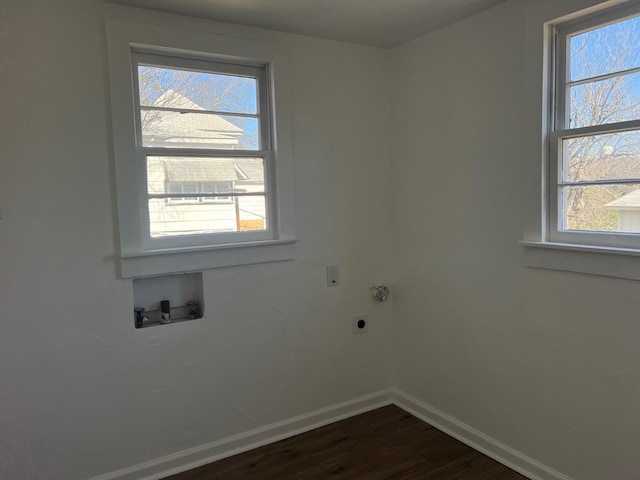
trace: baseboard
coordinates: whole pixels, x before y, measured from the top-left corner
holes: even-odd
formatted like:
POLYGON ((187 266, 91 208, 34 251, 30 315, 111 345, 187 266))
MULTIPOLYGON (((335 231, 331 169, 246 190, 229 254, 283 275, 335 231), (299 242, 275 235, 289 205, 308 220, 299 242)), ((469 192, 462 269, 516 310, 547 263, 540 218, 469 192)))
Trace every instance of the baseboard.
POLYGON ((304 414, 214 442, 179 452, 131 467, 95 477, 89 480, 156 480, 171 475, 189 470, 206 464, 312 430, 393 403, 392 390, 384 390, 304 414))
POLYGON ((180 473, 231 456, 287 438, 369 411, 388 405, 393 404, 476 450, 490 457, 532 480, 573 480, 573 479, 535 460, 408 394, 402 391, 395 389, 381 391, 337 404, 223 439, 90 479, 91 480, 157 480, 173 474, 180 473))
POLYGON ((569 477, 535 460, 487 435, 404 392, 396 389, 393 392, 393 403, 404 410, 454 438, 532 480, 574 480, 569 477))

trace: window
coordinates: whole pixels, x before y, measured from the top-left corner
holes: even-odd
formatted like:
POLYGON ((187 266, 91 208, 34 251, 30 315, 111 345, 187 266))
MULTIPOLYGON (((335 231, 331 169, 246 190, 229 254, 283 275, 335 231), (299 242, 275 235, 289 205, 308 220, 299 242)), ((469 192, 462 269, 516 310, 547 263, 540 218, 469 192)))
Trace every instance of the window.
POLYGON ((123 278, 288 259, 293 258, 293 185, 289 119, 286 53, 281 46, 206 33, 110 19, 107 24, 118 216, 120 235, 120 271, 123 278))
POLYGON ((627 8, 613 10, 555 26, 555 41, 551 71, 554 77, 550 127, 550 174, 548 222, 548 240, 552 242, 612 247, 640 248, 640 17, 636 11, 627 8))
POLYGON ((132 56, 137 122, 137 159, 146 165, 147 192, 144 201, 148 217, 145 242, 152 247, 173 247, 185 245, 226 243, 230 233, 237 232, 236 241, 273 239, 268 225, 271 220, 269 189, 264 177, 272 162, 270 118, 265 67, 213 62, 134 52, 132 56), (240 166, 251 162, 255 164, 252 188, 234 189, 231 185, 249 179, 240 166), (242 212, 248 212, 260 218, 262 222, 242 223, 242 212), (164 153, 171 150, 170 157, 164 153))

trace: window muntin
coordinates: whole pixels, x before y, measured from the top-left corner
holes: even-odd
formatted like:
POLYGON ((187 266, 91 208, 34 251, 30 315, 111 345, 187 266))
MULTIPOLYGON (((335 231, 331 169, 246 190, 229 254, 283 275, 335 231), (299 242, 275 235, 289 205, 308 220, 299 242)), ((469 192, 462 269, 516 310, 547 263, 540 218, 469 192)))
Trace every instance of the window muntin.
POLYGON ((556 27, 555 62, 552 69, 556 76, 550 145, 551 149, 549 231, 549 241, 615 246, 640 246, 640 196, 638 200, 638 213, 619 208, 622 203, 626 206, 637 196, 633 194, 640 186, 640 17, 626 10, 618 12, 618 17, 600 16, 556 27), (638 215, 638 222, 628 220, 631 215, 638 215), (629 226, 637 223, 639 230, 632 230, 629 226))
POLYGON ((271 202, 268 179, 272 161, 270 120, 265 67, 230 64, 135 52, 132 56, 135 90, 138 156, 146 167, 146 191, 140 197, 146 223, 143 234, 148 249, 274 239, 271 202), (220 188, 222 182, 230 188, 220 188), (233 241, 229 235, 237 235, 233 241))

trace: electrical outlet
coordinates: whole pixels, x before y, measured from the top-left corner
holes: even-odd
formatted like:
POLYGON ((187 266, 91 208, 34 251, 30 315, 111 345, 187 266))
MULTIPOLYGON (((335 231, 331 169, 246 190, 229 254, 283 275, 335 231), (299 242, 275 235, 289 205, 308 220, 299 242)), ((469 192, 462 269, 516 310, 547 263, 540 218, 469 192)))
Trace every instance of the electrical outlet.
POLYGON ((327 286, 335 286, 339 285, 339 265, 335 264, 333 265, 328 265, 327 268, 327 286))
POLYGON ((365 314, 361 315, 353 316, 353 334, 361 334, 369 332, 369 323, 368 316, 365 314))

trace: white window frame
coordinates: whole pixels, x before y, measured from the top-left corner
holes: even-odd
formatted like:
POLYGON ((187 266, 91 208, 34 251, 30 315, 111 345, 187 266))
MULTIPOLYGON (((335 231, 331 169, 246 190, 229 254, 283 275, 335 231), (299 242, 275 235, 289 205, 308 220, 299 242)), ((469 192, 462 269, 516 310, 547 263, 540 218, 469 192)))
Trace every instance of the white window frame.
POLYGON ((523 236, 519 243, 522 247, 522 263, 528 267, 636 280, 640 280, 640 248, 625 248, 583 243, 570 243, 553 241, 549 232, 550 188, 556 178, 555 171, 551 171, 550 149, 551 111, 555 88, 552 79, 554 33, 556 26, 584 20, 609 12, 616 16, 617 9, 639 4, 630 0, 575 0, 564 2, 553 0, 541 0, 524 6, 523 95, 523 134, 520 140, 522 157, 525 163, 522 167, 526 174, 526 185, 523 189, 522 220, 523 236))
MULTIPOLYGON (((118 19, 107 19, 107 38, 119 234, 119 275, 128 278, 293 259, 295 255, 294 190, 287 50, 280 45, 179 28, 172 25, 154 25, 118 19), (137 81, 133 58, 137 52, 159 55, 192 64, 199 62, 225 64, 233 71, 234 65, 257 67, 265 72, 264 85, 269 113, 262 151, 252 153, 265 159, 265 180, 270 218, 268 230, 257 232, 239 232, 154 239, 149 237, 145 154, 170 155, 172 148, 142 149, 136 111, 137 81)), ((176 153, 206 156, 201 148, 186 152, 181 150, 176 153)), ((225 155, 233 153, 224 149, 225 155)))
POLYGON ((549 43, 552 49, 550 53, 549 80, 551 94, 548 123, 549 127, 549 165, 547 227, 548 241, 554 243, 633 249, 640 249, 640 234, 612 232, 578 231, 562 230, 560 226, 564 210, 560 191, 562 186, 575 185, 583 185, 633 183, 640 183, 640 178, 608 181, 574 182, 562 181, 562 156, 563 140, 601 134, 640 130, 640 120, 635 120, 584 127, 572 128, 568 125, 569 119, 567 114, 569 85, 568 58, 568 37, 596 29, 639 15, 638 6, 623 6, 564 22, 552 25, 553 42, 549 43))
MULTIPOLYGON (((266 65, 259 66, 236 63, 225 63, 188 58, 183 54, 176 56, 169 54, 160 55, 146 52, 145 48, 132 48, 132 65, 136 128, 136 161, 143 167, 139 170, 142 175, 142 168, 146 169, 147 157, 160 157, 165 156, 186 159, 190 157, 207 158, 262 158, 265 172, 264 190, 267 218, 266 229, 261 231, 207 233, 153 237, 150 231, 151 224, 147 205, 150 199, 158 197, 148 193, 146 188, 139 191, 139 206, 142 218, 140 224, 143 249, 147 251, 195 246, 208 246, 269 240, 274 240, 276 232, 271 224, 278 219, 271 200, 271 185, 272 173, 275 169, 273 152, 271 106, 266 69, 266 65), (188 146, 156 147, 145 146, 143 140, 143 129, 140 121, 142 108, 140 104, 138 70, 139 65, 242 76, 255 79, 257 84, 257 115, 260 143, 259 147, 255 150, 214 149, 188 146)), ((219 112, 220 115, 233 115, 233 112, 219 112)), ((199 199, 194 197, 195 203, 199 199)), ((212 193, 211 198, 216 198, 212 193)))

